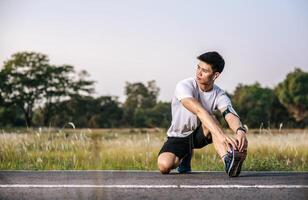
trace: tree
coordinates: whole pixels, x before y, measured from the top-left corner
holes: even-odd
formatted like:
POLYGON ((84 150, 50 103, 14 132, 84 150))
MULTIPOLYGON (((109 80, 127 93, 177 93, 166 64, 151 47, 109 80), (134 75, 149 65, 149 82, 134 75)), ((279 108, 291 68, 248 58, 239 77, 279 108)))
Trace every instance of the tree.
POLYGON ((75 71, 73 66, 67 65, 63 65, 61 66, 48 66, 44 73, 46 77, 44 81, 43 97, 45 101, 43 112, 44 112, 44 125, 47 126, 50 121, 51 116, 57 112, 57 106, 56 108, 57 103, 64 99, 68 99, 72 96, 79 95, 83 95, 81 94, 87 95, 93 93, 94 89, 93 90, 92 86, 94 82, 85 79, 89 76, 87 72, 83 70, 76 77, 75 71))
POLYGON ((156 85, 155 81, 153 80, 148 82, 147 81, 147 86, 142 83, 138 82, 136 83, 132 83, 126 82, 125 91, 126 96, 127 96, 126 100, 124 104, 124 118, 125 122, 129 125, 133 125, 135 120, 134 119, 135 113, 138 109, 139 111, 137 112, 144 112, 139 109, 142 109, 151 108, 155 106, 157 102, 157 98, 159 93, 159 89, 156 85))
POLYGON ((22 118, 23 113, 22 112, 17 106, 13 105, 8 107, 3 105, 0 105, 0 127, 19 127, 24 126, 25 121, 23 117, 22 118))
POLYGON ((132 83, 126 82, 125 93, 127 97, 126 101, 125 102, 125 106, 139 108, 147 108, 155 105, 157 100, 157 97, 159 93, 159 89, 156 85, 155 81, 154 80, 147 82, 147 86, 146 86, 142 83, 138 82, 136 83, 132 83))
POLYGON ((34 52, 20 52, 12 55, 12 58, 5 62, 3 68, 0 72, 0 95, 6 105, 16 105, 21 109, 25 117, 27 126, 31 126, 32 124, 33 110, 41 104, 45 104, 44 115, 44 123, 46 126, 52 113, 54 104, 62 99, 67 98, 75 94, 78 94, 83 91, 89 93, 93 91, 92 84, 93 86, 93 81, 86 81, 84 78, 87 73, 83 70, 77 77, 72 66, 67 65, 59 66, 50 65, 47 55, 34 52))
POLYGON ((22 111, 24 115, 27 125, 30 126, 32 125, 32 121, 33 109, 36 103, 42 99, 43 89, 42 80, 44 80, 44 75, 43 73, 48 66, 49 61, 46 55, 41 54, 32 52, 23 52, 14 54, 11 59, 4 63, 4 66, 0 73, 0 83, 1 85, 0 90, 1 98, 5 101, 6 105, 15 105, 19 107, 22 111))
POLYGON ((234 94, 232 98, 233 104, 236 110, 244 123, 248 125, 248 127, 255 128, 259 127, 261 123, 266 124, 270 123, 272 106, 275 97, 274 93, 271 89, 267 88, 262 88, 259 83, 256 83, 252 85, 245 85, 239 84, 236 88, 234 94))
POLYGON ((120 104, 118 100, 118 97, 112 96, 102 96, 98 98, 98 100, 100 104, 100 110, 99 108, 100 114, 97 122, 99 125, 99 127, 105 128, 109 128, 122 126, 123 109, 120 106, 120 104))
POLYGON ((279 100, 287 109, 292 115, 297 122, 300 122, 307 126, 308 122, 308 73, 301 70, 302 69, 296 68, 293 72, 289 73, 284 81, 279 84, 278 85, 275 89, 275 91, 279 100))
POLYGON ((74 95, 71 99, 60 102, 57 106, 59 109, 52 118, 53 125, 60 127, 64 126, 67 122, 73 122, 77 127, 81 128, 85 127, 100 128, 106 128, 117 127, 121 125, 121 120, 123 112, 117 97, 111 96, 103 96, 96 98, 90 96, 86 96, 74 95))
POLYGON ((244 123, 248 125, 251 128, 258 128, 262 124, 266 125, 270 127, 278 127, 282 123, 286 126, 291 127, 295 126, 296 122, 292 118, 286 109, 278 100, 273 89, 267 88, 262 88, 259 83, 256 83, 252 85, 244 85, 240 84, 237 86, 233 96, 232 97, 233 105, 235 106, 236 110, 244 123))
POLYGON ((158 102, 154 107, 148 110, 148 116, 147 123, 147 127, 161 127, 168 128, 171 124, 171 118, 172 120, 171 111, 171 103, 169 102, 158 102))
POLYGON ((270 112, 271 114, 270 120, 271 122, 271 126, 278 127, 279 127, 281 123, 283 126, 284 127, 290 127, 288 128, 298 127, 299 125, 288 111, 285 107, 281 104, 276 95, 275 95, 272 103, 270 112))
POLYGON ((146 127, 150 128, 157 127, 162 127, 166 128, 170 125, 171 121, 171 106, 169 102, 158 102, 154 107, 148 108, 137 108, 135 112, 133 118, 134 119, 133 124, 134 127, 146 127))

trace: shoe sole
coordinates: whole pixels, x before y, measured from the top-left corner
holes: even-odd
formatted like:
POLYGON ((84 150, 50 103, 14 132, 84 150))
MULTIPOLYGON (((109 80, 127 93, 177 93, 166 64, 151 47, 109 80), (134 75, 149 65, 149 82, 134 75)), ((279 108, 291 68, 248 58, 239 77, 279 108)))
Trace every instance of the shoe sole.
POLYGON ((239 154, 241 158, 238 166, 236 170, 235 177, 238 177, 241 172, 241 168, 243 163, 245 160, 247 155, 247 151, 245 152, 239 152, 239 154))
POLYGON ((178 171, 179 174, 190 174, 192 172, 190 171, 180 172, 178 171))
POLYGON ((236 177, 236 175, 238 171, 239 166, 241 162, 242 156, 241 158, 241 153, 237 151, 232 151, 232 159, 228 172, 229 177, 236 177))

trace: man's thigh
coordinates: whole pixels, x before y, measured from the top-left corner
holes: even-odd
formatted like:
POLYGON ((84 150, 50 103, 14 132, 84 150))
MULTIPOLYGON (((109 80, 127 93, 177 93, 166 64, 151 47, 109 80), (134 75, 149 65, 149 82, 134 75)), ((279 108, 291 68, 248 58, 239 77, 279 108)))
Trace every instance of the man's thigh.
POLYGON ((173 154, 181 160, 181 159, 189 153, 191 152, 192 143, 189 137, 184 138, 172 137, 168 137, 167 141, 164 144, 161 149, 159 153, 159 156, 164 153, 171 153, 173 154))
POLYGON ((198 149, 202 148, 207 145, 212 143, 212 139, 211 134, 208 129, 207 130, 204 126, 200 125, 192 134, 193 148, 198 149))

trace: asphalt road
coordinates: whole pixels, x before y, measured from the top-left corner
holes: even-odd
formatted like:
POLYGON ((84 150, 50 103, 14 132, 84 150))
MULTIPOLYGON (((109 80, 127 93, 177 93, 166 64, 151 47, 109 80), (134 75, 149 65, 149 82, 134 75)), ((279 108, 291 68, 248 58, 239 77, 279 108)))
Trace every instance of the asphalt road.
POLYGON ((308 172, 303 173, 295 172, 242 172, 241 176, 236 178, 228 178, 224 172, 197 172, 190 174, 182 174, 172 173, 168 175, 162 175, 157 172, 129 171, 0 171, 0 199, 29 199, 33 200, 40 199, 131 199, 135 200, 138 199, 190 199, 226 199, 230 200, 235 199, 269 199, 273 200, 280 199, 308 199, 308 172))

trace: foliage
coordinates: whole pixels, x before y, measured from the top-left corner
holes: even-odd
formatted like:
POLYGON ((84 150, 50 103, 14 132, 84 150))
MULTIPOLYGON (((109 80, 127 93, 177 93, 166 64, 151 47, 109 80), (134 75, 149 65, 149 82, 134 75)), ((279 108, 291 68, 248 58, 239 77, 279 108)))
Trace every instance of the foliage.
POLYGON ((22 117, 23 115, 22 111, 15 105, 7 106, 9 107, 3 106, 2 107, 0 103, 0 127, 20 127, 24 126, 25 122, 24 118, 22 117))
POLYGON ((293 72, 289 73, 284 81, 279 84, 275 89, 277 96, 279 100, 287 109, 292 115, 298 123, 299 122, 308 123, 308 73, 303 71, 300 69, 296 68, 293 72))
POLYGON ((151 109, 155 106, 157 102, 157 98, 159 93, 159 89, 156 85, 155 81, 149 81, 146 86, 142 82, 132 83, 126 82, 125 91, 125 93, 127 97, 124 103, 124 120, 128 125, 132 125, 136 127, 144 126, 145 124, 144 119, 139 115, 144 115, 147 111, 145 110, 150 109, 151 109))
POLYGON ((73 122, 77 127, 81 128, 85 127, 102 128, 117 127, 121 125, 121 121, 119 120, 122 116, 122 110, 118 101, 117 97, 107 96, 103 96, 96 98, 89 96, 83 96, 75 95, 71 99, 58 103, 57 106, 59 109, 57 113, 53 116, 51 121, 53 126, 59 127, 63 127, 69 122, 73 122))
MULTIPOLYGON (((89 74, 84 70, 77 73, 72 65, 63 65, 57 66, 50 64, 47 55, 35 52, 18 52, 5 62, 0 72, 0 127, 29 126, 46 126, 64 127, 68 122, 72 122, 78 127, 101 128, 124 127, 161 127, 168 128, 171 122, 171 102, 158 102, 159 88, 154 80, 145 83, 138 82, 132 83, 126 82, 125 89, 126 98, 123 105, 116 96, 107 96, 93 97, 94 87, 94 81, 89 80, 89 74)), ((273 89, 261 87, 259 83, 248 85, 239 84, 236 88, 234 94, 229 94, 236 110, 244 123, 250 128, 269 127, 308 127, 308 73, 296 68, 295 70, 287 75, 286 79, 273 89)), ((215 114, 224 128, 228 126, 219 112, 215 114)))
POLYGON ((158 102, 154 107, 150 108, 137 108, 134 114, 134 119, 133 123, 134 127, 146 127, 150 128, 157 127, 162 127, 166 128, 170 126, 171 120, 171 104, 166 102, 158 102))
POLYGON ((262 88, 259 82, 251 85, 238 85, 235 90, 232 100, 235 108, 242 120, 248 127, 252 128, 265 127, 269 127, 273 126, 275 127, 279 127, 280 123, 285 124, 292 126, 292 119, 289 115, 287 111, 280 103, 275 95, 274 91, 269 88, 262 88))
POLYGON ((64 99, 68 99, 72 96, 83 94, 89 94, 93 93, 94 88, 93 90, 92 86, 94 82, 85 79, 89 76, 87 72, 83 70, 79 73, 77 79, 75 72, 74 67, 69 65, 64 65, 60 66, 48 66, 47 70, 45 73, 45 78, 43 96, 45 103, 43 112, 44 120, 44 125, 47 126, 50 121, 51 116, 57 113, 58 111, 56 107, 56 103, 60 102, 64 99))
POLYGON ((49 61, 46 55, 41 54, 32 52, 23 52, 12 55, 12 58, 4 63, 4 66, 0 73, 0 91, 1 97, 6 104, 11 105, 16 105, 21 109, 24 114, 27 125, 30 126, 32 125, 32 117, 35 104, 42 100, 43 95, 45 78, 44 73, 47 70, 49 61))
POLYGON ((50 65, 47 55, 34 52, 20 52, 12 55, 11 59, 5 62, 3 68, 0 72, 0 94, 4 105, 16 105, 23 112, 27 126, 31 126, 34 109, 43 103, 45 105, 44 114, 44 123, 46 126, 53 112, 54 103, 57 102, 72 95, 79 94, 80 92, 84 92, 88 94, 93 91, 92 84, 93 86, 93 81, 84 80, 88 72, 82 71, 77 78, 73 66, 66 65, 58 66, 50 65))

